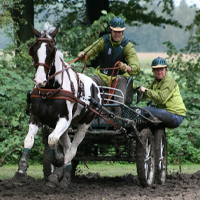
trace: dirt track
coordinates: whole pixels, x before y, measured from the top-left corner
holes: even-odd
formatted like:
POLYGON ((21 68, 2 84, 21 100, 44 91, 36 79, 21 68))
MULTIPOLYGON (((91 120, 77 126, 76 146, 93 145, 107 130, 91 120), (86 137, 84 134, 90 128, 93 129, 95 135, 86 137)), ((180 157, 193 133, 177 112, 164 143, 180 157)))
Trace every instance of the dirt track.
POLYGON ((174 173, 174 174, 168 176, 165 186, 161 186, 156 184, 151 187, 143 188, 139 185, 137 177, 132 175, 128 174, 124 176, 111 178, 112 177, 100 177, 99 174, 91 174, 76 176, 73 183, 70 188, 64 190, 60 188, 49 188, 45 185, 45 181, 42 179, 34 180, 32 177, 28 176, 28 181, 24 184, 17 184, 11 179, 0 180, 0 199, 19 200, 17 199, 24 200, 42 199, 45 200, 53 200, 57 199, 62 200, 77 200, 81 199, 94 200, 145 200, 153 199, 158 200, 178 200, 182 199, 187 200, 200 200, 200 171, 196 173, 191 175, 174 173))

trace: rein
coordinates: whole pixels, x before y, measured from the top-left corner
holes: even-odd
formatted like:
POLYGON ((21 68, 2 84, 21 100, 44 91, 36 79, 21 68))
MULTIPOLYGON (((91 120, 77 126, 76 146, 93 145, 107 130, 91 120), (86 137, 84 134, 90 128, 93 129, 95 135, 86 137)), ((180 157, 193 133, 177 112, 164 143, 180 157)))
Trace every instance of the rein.
MULTIPOLYGON (((112 86, 112 82, 115 69, 119 69, 120 68, 116 66, 119 64, 119 61, 117 61, 114 66, 114 68, 104 68, 102 69, 107 69, 107 70, 111 69, 113 70, 111 76, 110 83, 109 87, 116 88, 117 83, 119 78, 117 77, 118 75, 119 70, 117 73, 117 75, 113 84, 112 86)), ((108 94, 109 93, 108 97, 107 104, 109 104, 109 101, 114 93, 114 90, 113 89, 109 89, 109 90, 108 94)), ((85 54, 85 57, 84 66, 81 72, 82 74, 84 70, 84 69, 88 67, 86 67, 87 59, 87 54, 85 54)), ((72 64, 70 63, 75 62, 79 60, 79 58, 75 58, 77 59, 74 59, 68 62, 68 64, 72 64)))
POLYGON ((117 129, 120 129, 121 131, 121 127, 115 123, 111 120, 107 118, 98 111, 94 109, 90 106, 85 103, 75 96, 72 92, 65 90, 60 90, 59 93, 54 93, 55 89, 43 89, 37 90, 37 88, 34 88, 31 94, 31 98, 35 98, 50 99, 61 99, 68 100, 74 103, 79 103, 85 107, 89 108, 88 109, 104 119, 106 121, 117 129), (45 98, 42 95, 41 97, 41 92, 44 96, 45 93, 45 98), (51 95, 54 94, 54 96, 51 95))
MULTIPOLYGON (((73 112, 74 113, 76 109, 77 105, 77 103, 79 103, 85 107, 86 107, 94 113, 100 116, 109 123, 115 127, 115 128, 120 129, 120 126, 119 126, 112 121, 105 117, 99 112, 79 99, 81 95, 82 92, 84 97, 84 87, 82 81, 81 84, 81 88, 79 85, 79 77, 77 73, 75 72, 77 78, 78 92, 78 97, 75 96, 75 90, 74 85, 71 79, 68 69, 72 67, 66 67, 65 63, 64 63, 63 59, 60 58, 62 65, 63 69, 57 72, 50 76, 49 75, 48 81, 52 79, 57 75, 61 73, 62 73, 62 81, 59 88, 55 89, 34 88, 31 94, 31 98, 53 99, 61 99, 68 100, 76 104, 75 105, 73 112), (63 82, 63 73, 65 70, 68 75, 68 77, 70 81, 70 84, 72 92, 67 90, 63 90, 62 88, 63 82)), ((29 54, 33 57, 31 54, 31 49, 36 42, 41 41, 49 43, 52 46, 55 48, 54 58, 49 66, 45 63, 34 63, 34 61, 33 60, 34 67, 36 67, 40 65, 43 66, 49 70, 50 70, 53 65, 55 62, 55 57, 57 49, 55 46, 55 40, 51 38, 49 38, 37 37, 35 43, 30 46, 29 50, 29 54)), ((119 63, 117 62, 114 67, 114 69, 112 68, 106 68, 109 69, 113 69, 113 72, 112 72, 110 84, 112 84, 112 80, 115 68, 116 69, 117 69, 116 65, 119 63)), ((81 73, 83 73, 83 72, 86 67, 87 59, 87 55, 85 55, 85 59, 84 66, 81 73)), ((118 80, 116 77, 113 87, 117 87, 116 86, 118 80)), ((68 62, 68 64, 69 64, 78 60, 80 59, 78 58, 68 62)), ((114 93, 114 89, 113 91, 111 90, 112 94, 114 93)))
MULTIPOLYGON (((49 77, 48 81, 52 79, 57 75, 61 73, 62 73, 62 81, 59 88, 55 89, 47 89, 35 88, 33 89, 38 91, 38 93, 37 97, 42 97, 40 98, 47 99, 45 98, 50 98, 54 99, 55 96, 55 99, 62 99, 62 98, 58 98, 57 92, 58 93, 59 91, 59 95, 61 91, 65 91, 65 93, 72 93, 75 97, 75 90, 73 82, 71 80, 70 73, 69 75, 68 69, 72 68, 70 67, 66 67, 65 63, 64 63, 63 59, 60 58, 60 61, 61 59, 63 69, 55 73, 51 76, 49 77), (65 71, 67 72, 70 83, 71 88, 72 92, 68 91, 62 89, 63 81, 63 72, 65 71)), ((77 84, 79 89, 78 89, 79 91, 83 89, 81 88, 79 88, 79 78, 77 73, 75 73, 77 80, 77 84)), ((72 95, 66 95, 67 99, 65 100, 69 100, 68 97, 72 95)), ((36 96, 31 95, 31 97, 36 97, 36 96)), ((63 97, 66 96, 62 94, 63 97)), ((34 94, 36 95, 35 92, 34 94)), ((72 102, 74 102, 73 100, 72 102)))
MULTIPOLYGON (((110 87, 116 88, 117 82, 118 82, 118 78, 117 76, 114 82, 112 87, 112 81, 115 69, 117 69, 117 67, 116 67, 119 63, 119 61, 117 61, 114 66, 111 76, 110 85, 110 87)), ((113 89, 109 89, 109 92, 107 92, 111 95, 108 96, 108 99, 107 104, 109 104, 109 100, 110 100, 114 92, 114 90, 113 89)), ((118 71, 117 74, 118 76, 118 71)))
MULTIPOLYGON (((86 67, 87 59, 87 54, 85 54, 85 58, 84 65, 82 68, 83 68, 81 72, 82 74, 84 70, 84 69, 88 67, 86 67)), ((74 62, 77 62, 79 60, 78 56, 77 58, 72 60, 67 63, 70 64, 74 62)))

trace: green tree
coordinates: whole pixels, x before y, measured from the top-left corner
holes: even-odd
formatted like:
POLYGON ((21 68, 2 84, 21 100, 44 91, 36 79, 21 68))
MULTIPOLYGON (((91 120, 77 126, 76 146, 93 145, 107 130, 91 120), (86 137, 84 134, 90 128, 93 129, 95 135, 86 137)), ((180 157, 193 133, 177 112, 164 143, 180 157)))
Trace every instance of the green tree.
MULTIPOLYGON (((33 4, 38 6, 37 14, 41 13, 44 8, 46 8, 46 15, 42 18, 45 22, 49 15, 53 15, 55 24, 59 23, 61 27, 57 39, 57 44, 70 54, 75 56, 77 52, 87 46, 97 39, 101 33, 106 31, 108 27, 108 23, 114 15, 119 15, 125 19, 130 26, 138 26, 150 23, 155 26, 163 26, 167 24, 171 24, 180 28, 180 23, 176 20, 172 19, 173 2, 170 0, 164 0, 159 4, 160 1, 146 0, 142 1, 136 0, 124 2, 122 1, 109 1, 109 13, 103 12, 104 14, 97 20, 93 21, 92 25, 86 24, 86 3, 92 1, 71 0, 73 1, 58 1, 49 0, 43 1, 35 0, 33 4), (154 4, 164 8, 158 15, 154 9, 154 4), (54 6, 48 10, 50 4, 54 6), (168 18, 162 13, 167 13, 168 18)), ((2 104, 0 111, 1 115, 0 120, 1 135, 0 144, 0 157, 5 159, 6 162, 14 161, 19 157, 23 140, 27 132, 28 119, 23 112, 24 108, 25 98, 28 89, 32 89, 32 78, 34 71, 28 51, 28 45, 31 40, 26 41, 26 43, 21 41, 17 42, 13 31, 10 31, 13 26, 13 19, 11 14, 13 9, 23 1, 17 0, 0 1, 1 8, 0 25, 5 27, 7 32, 13 39, 14 43, 4 50, 4 57, 0 59, 0 68, 1 82, 0 97, 2 104), (5 59, 5 55, 9 54, 13 55, 13 50, 17 49, 19 53, 9 61, 5 59), (11 157, 4 157, 9 154, 11 157), (8 152, 14 152, 11 154, 8 152)), ((200 40, 199 34, 200 30, 200 11, 196 11, 194 22, 185 29, 190 31, 191 35, 188 41, 188 45, 179 52, 172 43, 167 42, 169 60, 172 64, 170 69, 174 74, 180 86, 181 92, 184 98, 184 101, 188 110, 188 114, 183 124, 180 128, 180 133, 172 130, 168 131, 170 162, 174 162, 174 157, 178 157, 180 153, 184 153, 183 161, 188 160, 194 162, 200 162, 200 153, 198 149, 200 147, 199 132, 200 98, 199 71, 200 61, 199 56, 200 48, 199 44, 200 40), (183 60, 184 53, 195 54, 195 58, 191 60, 183 60), (174 152, 174 148, 176 142, 180 142, 179 148, 174 152), (174 55, 177 56, 174 60, 174 55), (192 157, 192 152, 195 152, 192 157)), ((38 157, 39 161, 42 153, 42 147, 41 140, 36 140, 36 144, 31 158, 38 157)), ((149 75, 141 74, 137 77, 143 80, 149 80, 149 75)), ((14 26, 15 33, 19 30, 18 26, 14 26)), ((25 8, 21 3, 19 9, 25 8)))
POLYGON ((190 36, 188 40, 187 45, 179 51, 177 50, 171 42, 165 42, 168 48, 168 52, 170 65, 170 70, 173 74, 180 86, 184 102, 186 106, 187 110, 187 115, 182 126, 180 127, 179 131, 169 131, 168 139, 169 145, 169 152, 174 155, 169 159, 174 160, 174 157, 180 157, 181 161, 185 161, 200 162, 199 154, 200 154, 199 147, 200 149, 200 132, 199 134, 200 126, 199 122, 200 120, 200 54, 200 35, 199 37, 200 30, 200 10, 196 10, 195 17, 192 23, 186 27, 186 30, 190 31, 190 36), (178 142, 180 148, 174 149, 174 143, 178 142))
MULTIPOLYGON (((91 24, 96 20, 102 15, 101 10, 106 10, 107 12, 111 12, 116 15, 123 14, 126 19, 127 23, 132 26, 150 23, 155 26, 159 26, 165 24, 169 24, 180 27, 180 25, 177 21, 170 18, 167 19, 161 15, 157 15, 156 11, 148 9, 148 6, 153 4, 155 0, 131 0, 126 2, 117 0, 113 1, 105 0, 100 1, 84 0, 64 0, 60 1, 56 0, 32 0, 28 1, 24 0, 10 0, 1 2, 0 5, 4 13, 5 12, 9 11, 12 13, 12 17, 17 33, 19 40, 24 42, 30 39, 33 35, 30 28, 30 24, 34 24, 34 14, 35 16, 45 10, 47 11, 43 19, 44 20, 51 15, 53 15, 56 22, 63 25, 67 23, 71 27, 75 25, 86 24, 84 25, 91 24), (40 8, 34 13, 34 6, 40 6, 40 8), (49 5, 53 5, 53 9, 49 6, 49 5), (62 12, 64 10, 67 12, 62 12)), ((162 0, 164 5, 162 13, 167 13, 171 18, 171 12, 173 9, 173 0, 162 0)), ((157 2, 157 6, 159 6, 161 2, 157 2)))

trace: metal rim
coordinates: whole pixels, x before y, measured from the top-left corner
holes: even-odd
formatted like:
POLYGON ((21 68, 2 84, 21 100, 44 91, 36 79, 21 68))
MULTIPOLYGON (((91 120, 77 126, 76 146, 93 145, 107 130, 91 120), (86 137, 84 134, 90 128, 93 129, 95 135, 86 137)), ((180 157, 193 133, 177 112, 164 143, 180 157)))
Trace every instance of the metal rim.
POLYGON ((151 185, 154 179, 154 164, 155 166, 153 155, 152 156, 153 152, 153 147, 149 139, 150 138, 146 138, 145 145, 145 157, 144 164, 145 174, 148 185, 151 185))
POLYGON ((166 172, 166 161, 165 156, 166 158, 165 151, 165 143, 163 143, 163 138, 161 138, 160 143, 160 151, 159 166, 159 170, 161 170, 161 179, 160 179, 163 184, 165 182, 166 172))

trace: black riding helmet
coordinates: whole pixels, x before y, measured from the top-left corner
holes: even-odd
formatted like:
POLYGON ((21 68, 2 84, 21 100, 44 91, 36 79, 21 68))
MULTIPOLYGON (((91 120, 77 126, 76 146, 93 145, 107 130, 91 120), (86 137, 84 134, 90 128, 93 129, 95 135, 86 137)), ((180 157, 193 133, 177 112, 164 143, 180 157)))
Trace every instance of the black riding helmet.
POLYGON ((125 30, 125 21, 120 17, 114 17, 110 22, 110 28, 115 31, 121 31, 125 30))
POLYGON ((162 68, 167 67, 167 63, 165 59, 160 57, 157 58, 155 58, 152 62, 152 66, 151 64, 152 68, 162 68))

